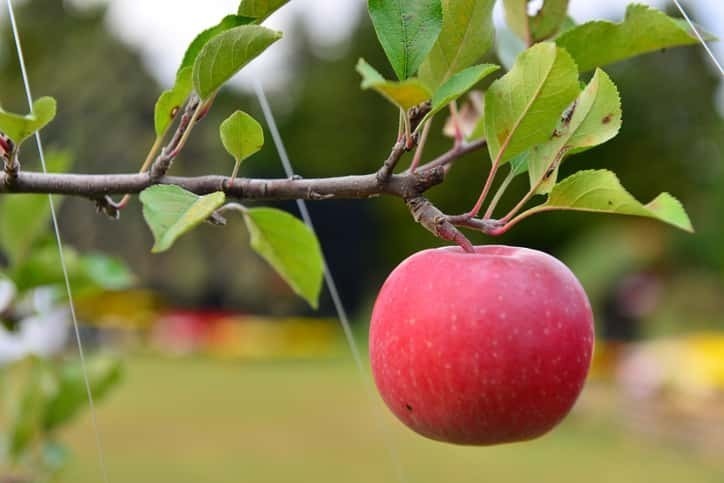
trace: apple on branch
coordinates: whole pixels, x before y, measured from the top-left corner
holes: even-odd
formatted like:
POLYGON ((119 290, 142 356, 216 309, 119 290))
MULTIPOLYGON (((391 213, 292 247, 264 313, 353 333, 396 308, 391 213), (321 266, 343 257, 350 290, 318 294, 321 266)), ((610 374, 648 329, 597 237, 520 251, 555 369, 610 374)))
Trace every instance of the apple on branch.
POLYGON ((593 316, 587 296, 577 279, 565 265, 551 256, 531 249, 489 245, 475 248, 475 253, 467 253, 456 247, 425 250, 411 256, 395 269, 384 284, 374 306, 370 331, 370 356, 374 378, 382 398, 397 417, 414 431, 433 439, 457 444, 486 445, 527 440, 543 435, 559 423, 572 408, 584 384, 591 360, 594 340, 593 316))

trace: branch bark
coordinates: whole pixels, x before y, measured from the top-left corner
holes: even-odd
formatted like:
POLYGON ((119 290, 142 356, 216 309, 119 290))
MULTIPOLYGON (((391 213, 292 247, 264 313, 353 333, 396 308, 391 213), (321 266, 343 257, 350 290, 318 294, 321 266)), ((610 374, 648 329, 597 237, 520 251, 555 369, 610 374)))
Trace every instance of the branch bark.
POLYGON ((443 182, 444 174, 443 169, 432 169, 412 174, 408 173, 390 176, 385 183, 380 183, 376 173, 365 175, 307 179, 302 178, 282 179, 264 179, 238 178, 234 180, 225 176, 178 177, 164 176, 155 181, 148 173, 99 175, 83 174, 46 174, 35 172, 21 171, 10 184, 6 183, 8 174, 0 173, 0 194, 42 193, 83 197, 95 200, 102 199, 109 195, 130 193, 137 194, 155 184, 169 184, 178 186, 199 195, 203 195, 222 190, 230 197, 245 200, 280 200, 301 199, 310 200, 333 199, 363 199, 385 194, 407 199, 420 195, 430 188, 443 182))

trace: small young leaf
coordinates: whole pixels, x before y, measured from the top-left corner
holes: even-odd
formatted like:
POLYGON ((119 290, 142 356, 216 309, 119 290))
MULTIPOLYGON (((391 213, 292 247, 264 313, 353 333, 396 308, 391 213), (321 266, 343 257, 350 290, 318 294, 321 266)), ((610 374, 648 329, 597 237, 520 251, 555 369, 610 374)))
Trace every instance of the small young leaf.
POLYGON ((225 201, 225 193, 217 192, 201 197, 176 186, 170 185, 157 185, 146 189, 141 193, 140 198, 143 205, 143 215, 155 238, 155 244, 152 251, 158 253, 169 249, 178 238, 209 218, 225 201))
POLYGON ((578 74, 575 63, 564 50, 549 42, 543 42, 535 45, 519 55, 511 71, 493 83, 487 91, 485 99, 485 132, 491 159, 496 160, 501 165, 526 150, 547 140, 555 128, 561 113, 575 98, 579 91, 578 74))
POLYGON ((240 70, 272 44, 281 38, 282 34, 258 25, 243 25, 226 31, 209 40, 198 55, 193 68, 193 87, 202 100, 207 99, 240 70))
POLYGON ((417 105, 430 99, 431 94, 427 87, 417 79, 413 78, 398 82, 385 80, 380 73, 367 63, 364 59, 360 59, 357 65, 356 69, 362 77, 361 89, 372 89, 376 91, 391 102, 405 111, 417 105))
POLYGON ((545 143, 531 148, 528 164, 531 187, 537 187, 536 192, 542 194, 550 192, 557 179, 558 168, 565 157, 604 143, 617 135, 622 123, 622 115, 621 104, 617 88, 604 71, 597 69, 594 76, 573 105, 566 110, 552 137, 545 143))
POLYGON ((263 147, 264 141, 264 135, 262 126, 252 117, 246 113, 241 111, 237 111, 220 124, 220 137, 225 148, 236 160, 240 162, 257 152, 263 147))
POLYGON ((419 70, 419 78, 433 91, 458 72, 477 63, 483 57, 493 44, 494 32, 492 13, 495 0, 443 0, 443 24, 441 32, 429 55, 423 62, 419 70))
POLYGON ((396 1, 380 0, 368 0, 368 10, 379 40, 395 72, 400 80, 408 79, 416 73, 420 65, 432 48, 441 30, 443 21, 442 8, 440 0, 400 0, 396 1))
POLYGON ((269 208, 252 208, 245 213, 245 220, 250 233, 252 247, 271 265, 296 293, 305 299, 313 309, 317 309, 322 284, 324 265, 320 245, 314 233, 303 223, 292 215, 280 210, 269 208))
POLYGON ((470 90, 481 80, 499 69, 499 66, 492 64, 482 64, 465 69, 454 75, 447 81, 437 89, 432 98, 431 110, 426 117, 428 118, 445 108, 450 103, 456 100, 470 90))
POLYGON ((680 202, 668 193, 662 193, 649 203, 644 205, 639 202, 624 189, 617 177, 613 172, 605 170, 587 170, 578 172, 567 178, 553 188, 546 203, 532 209, 533 211, 562 210, 570 210, 609 213, 640 216, 657 219, 688 232, 694 232, 689 218, 680 202))
MULTIPOLYGON (((593 21, 580 25, 569 30, 556 39, 557 44, 567 50, 574 58, 581 72, 585 72, 597 67, 642 54, 672 47, 696 44, 698 40, 685 24, 649 6, 638 4, 632 4, 627 8, 624 22, 616 24, 606 21, 593 21)), ((706 34, 710 40, 713 36, 706 34)))
MULTIPOLYGON (((33 245, 49 228, 50 208, 47 195, 24 195, 6 196, 0 202, 0 249, 9 260, 11 265, 18 265, 31 252, 33 245)), ((72 165, 72 157, 68 152, 49 149, 45 154, 47 171, 51 173, 66 173, 72 165)))
POLYGON ((250 16, 245 16, 239 15, 229 15, 223 18, 218 24, 203 31, 193 40, 187 49, 178 72, 187 67, 193 67, 197 57, 202 49, 211 39, 228 30, 240 26, 254 23, 256 19, 250 16))
POLYGON ((254 18, 257 23, 261 22, 277 10, 286 4, 290 0, 242 0, 238 9, 238 15, 254 18))
POLYGON ((6 112, 0 107, 0 131, 9 137, 16 145, 20 145, 23 141, 45 126, 52 121, 56 114, 57 104, 54 98, 48 97, 41 97, 34 102, 32 112, 27 115, 20 115, 6 112))
POLYGON ((173 120, 175 112, 180 109, 190 94, 192 89, 192 76, 193 68, 189 66, 183 68, 178 71, 175 85, 170 89, 163 92, 156 103, 154 116, 155 132, 158 137, 162 136, 173 120))

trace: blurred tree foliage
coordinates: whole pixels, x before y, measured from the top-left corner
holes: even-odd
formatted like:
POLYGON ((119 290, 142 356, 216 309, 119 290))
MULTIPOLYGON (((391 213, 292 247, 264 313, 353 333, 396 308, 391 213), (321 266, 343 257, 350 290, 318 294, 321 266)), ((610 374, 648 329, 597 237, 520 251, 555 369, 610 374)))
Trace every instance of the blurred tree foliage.
MULTIPOLYGON (((717 114, 713 101, 719 80, 696 48, 664 51, 607 68, 621 90, 625 120, 621 135, 604 146, 575 157, 567 166, 611 167, 635 196, 645 201, 661 191, 669 191, 682 200, 690 211, 698 236, 682 235, 666 228, 650 228, 651 242, 661 246, 658 260, 672 273, 697 269, 713 276, 720 291, 724 274, 724 233, 720 221, 724 206, 724 122, 717 114)), ((46 132, 46 142, 74 149, 79 162, 75 170, 85 172, 135 171, 152 140, 152 107, 160 88, 145 70, 138 53, 132 52, 105 29, 102 10, 77 12, 54 0, 31 0, 18 14, 35 93, 58 97, 61 115, 46 132)), ((282 134, 299 173, 307 177, 367 173, 377 168, 386 156, 396 135, 397 113, 375 94, 360 91, 354 64, 362 56, 378 67, 387 65, 367 18, 362 18, 344 55, 332 59, 317 57, 301 22, 283 40, 293 47, 294 83, 282 91, 269 93, 279 110, 282 134)), ((78 247, 100 249, 124 257, 147 284, 162 291, 181 304, 226 306, 272 314, 304 309, 249 250, 242 224, 234 221, 225 229, 207 227, 185 238, 168 255, 150 256, 151 239, 135 203, 117 223, 95 215, 89 202, 71 199, 64 207, 61 223, 69 240, 78 247)), ((394 265, 414 251, 440 243, 412 221, 404 205, 394 198, 368 201, 324 201, 310 204, 319 234, 347 302, 355 308, 368 299, 394 265)), ((596 227, 604 238, 625 230, 650 226, 646 221, 568 213, 543 214, 520 225, 500 241, 559 253, 596 227)), ((175 174, 228 173, 232 165, 218 141, 218 122, 238 107, 261 118, 255 98, 226 91, 220 96, 211 115, 194 134, 192 143, 173 168, 175 174)), ((459 160, 446 183, 429 194, 449 214, 467 210, 477 197, 489 158, 479 154, 459 160)), ((3 30, 0 48, 0 96, 6 107, 19 110, 24 107, 17 64, 8 30, 3 30)), ((269 141, 262 152, 244 164, 244 176, 284 176, 273 146, 269 141)), ((427 149, 428 158, 444 150, 449 142, 439 134, 445 116, 439 116, 427 149)), ((528 187, 522 176, 502 202, 503 207, 528 187)), ((605 242, 599 250, 592 246, 586 258, 594 261, 607 256, 605 242)), ((490 243, 484 236, 472 234, 475 243, 490 243)), ((32 167, 34 155, 25 153, 26 164, 32 167)), ((293 203, 281 205, 295 211, 293 203)))

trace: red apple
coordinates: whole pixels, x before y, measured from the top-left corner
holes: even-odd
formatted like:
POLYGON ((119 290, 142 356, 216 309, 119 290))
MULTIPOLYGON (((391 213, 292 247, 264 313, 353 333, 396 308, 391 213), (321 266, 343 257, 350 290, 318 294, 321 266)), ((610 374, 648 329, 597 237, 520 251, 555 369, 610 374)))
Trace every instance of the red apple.
POLYGON ((401 263, 386 280, 375 303, 370 328, 370 355, 373 375, 381 396, 395 415, 414 431, 433 439, 457 444, 486 445, 527 440, 540 436, 556 426, 570 410, 582 389, 591 361, 594 337, 592 311, 585 292, 571 271, 562 263, 548 254, 529 249, 503 246, 481 246, 471 253, 452 247, 420 251, 401 263))

